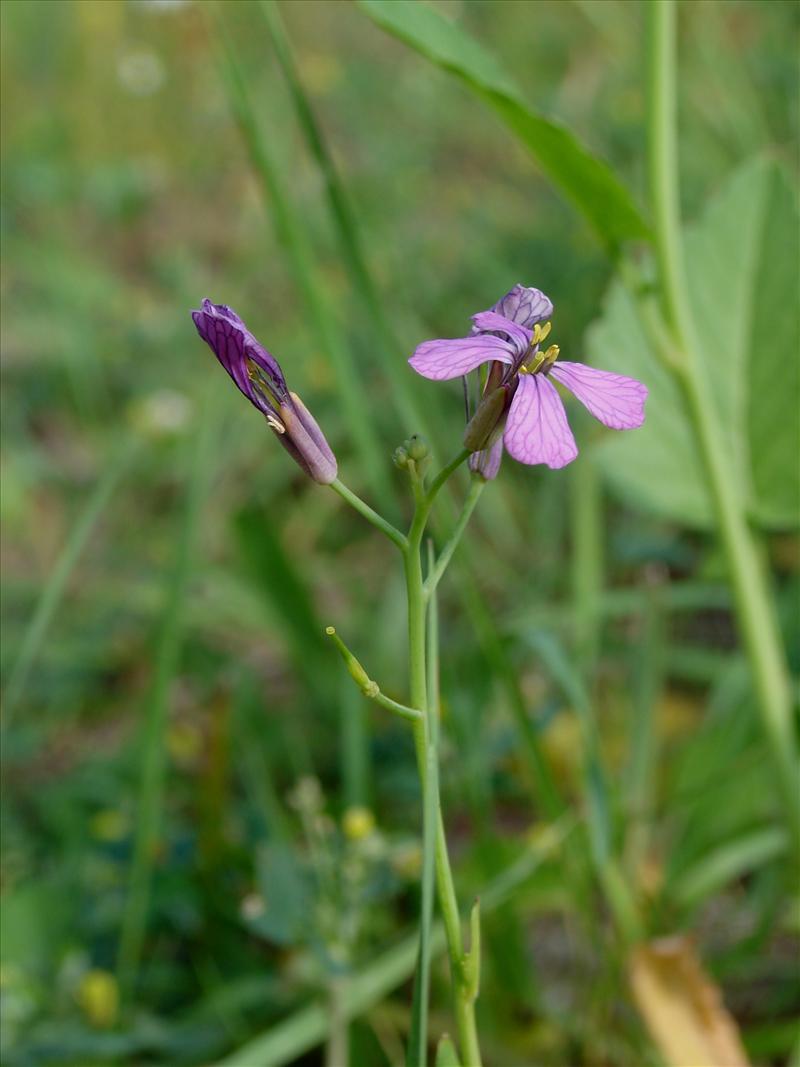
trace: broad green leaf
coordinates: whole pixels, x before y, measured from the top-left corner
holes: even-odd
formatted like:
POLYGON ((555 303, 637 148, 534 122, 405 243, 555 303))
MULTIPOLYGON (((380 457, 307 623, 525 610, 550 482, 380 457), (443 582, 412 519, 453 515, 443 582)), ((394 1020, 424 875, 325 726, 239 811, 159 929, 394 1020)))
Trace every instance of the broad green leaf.
MULTIPOLYGON (((710 202, 702 219, 686 231, 686 259, 694 315, 704 360, 703 369, 711 385, 728 438, 729 450, 754 521, 766 528, 794 526, 800 514, 800 342, 800 311, 795 297, 798 279, 798 221, 796 204, 784 171, 775 162, 759 159, 743 165, 710 202)), ((698 527, 710 527, 714 521, 703 472, 679 387, 652 351, 637 318, 632 299, 619 283, 612 286, 602 319, 592 327, 587 338, 588 356, 592 364, 639 378, 650 388, 645 425, 638 431, 610 436, 596 451, 606 476, 624 497, 652 512, 698 527)))
POLYGON ((648 228, 633 200, 607 164, 585 149, 566 127, 539 114, 526 103, 521 92, 505 69, 459 26, 419 0, 359 0, 360 8, 379 25, 443 68, 455 74, 494 109, 533 155, 544 173, 583 213, 608 245, 613 247, 627 240, 647 238, 648 228))

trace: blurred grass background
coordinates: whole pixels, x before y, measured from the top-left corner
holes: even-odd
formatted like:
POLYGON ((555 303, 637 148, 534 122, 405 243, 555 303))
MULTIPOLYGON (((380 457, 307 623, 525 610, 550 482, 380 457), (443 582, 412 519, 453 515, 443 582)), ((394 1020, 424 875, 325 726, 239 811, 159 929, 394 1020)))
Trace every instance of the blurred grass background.
MULTIPOLYGON (((466 90, 383 33, 353 5, 306 1, 280 7, 301 80, 345 186, 385 320, 376 317, 352 276, 259 5, 161 0, 6 0, 2 7, 3 211, 3 560, 2 1055, 6 1064, 211 1063, 247 1042, 402 946, 417 917, 418 799, 410 738, 352 691, 321 633, 333 621, 387 692, 404 699, 405 618, 401 576, 389 547, 290 463, 196 338, 188 312, 205 296, 231 304, 277 357, 335 446, 344 480, 404 522, 409 510, 389 454, 408 432, 424 428, 442 462, 457 448, 463 419, 458 383, 438 389, 407 372, 404 358, 422 338, 453 335, 517 281, 542 287, 556 303, 555 336, 566 358, 582 359, 584 331, 599 315, 611 268, 585 223, 537 174, 529 156, 466 90), (297 259, 251 164, 230 56, 306 251, 297 259), (361 431, 344 419, 345 393, 363 406, 361 431), (345 381, 330 350, 355 364, 345 381)), ((800 1002, 798 905, 715 537, 610 493, 592 459, 595 428, 574 415, 582 459, 562 473, 506 465, 486 494, 441 593, 445 804, 464 902, 541 845, 554 810, 534 761, 539 746, 576 823, 574 846, 522 871, 512 895, 485 919, 487 946, 479 1019, 490 1064, 636 1064, 659 1062, 626 993, 623 957, 594 888, 575 873, 590 846, 580 827, 588 806, 577 719, 590 702, 610 789, 608 822, 653 937, 690 931, 756 1062, 785 1063, 800 1002)), ((561 118, 636 189, 643 188, 641 9, 621 0, 439 3, 507 65, 535 107, 561 118)), ((788 3, 698 2, 682 6, 681 128, 685 211, 691 218, 740 161, 760 150, 797 170, 796 6, 788 3)), ((352 1027, 354 1065, 395 1063, 408 1017, 410 962, 352 1027)), ((789 529, 764 537, 789 648, 798 654, 798 540, 789 529)), ((290 1032, 283 1049, 241 1063, 301 1062, 290 1032)), ((433 1027, 448 1028, 443 971, 437 971, 433 1027)))

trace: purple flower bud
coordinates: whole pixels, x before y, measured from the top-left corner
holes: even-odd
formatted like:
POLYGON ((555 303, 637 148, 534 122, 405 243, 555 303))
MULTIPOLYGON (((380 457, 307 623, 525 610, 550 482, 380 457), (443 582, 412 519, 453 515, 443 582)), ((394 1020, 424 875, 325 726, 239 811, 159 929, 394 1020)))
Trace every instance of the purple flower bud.
POLYGON ((329 484, 338 476, 336 459, 318 425, 298 396, 289 390, 278 362, 250 333, 241 319, 227 305, 215 305, 206 298, 200 310, 192 311, 192 318, 201 337, 208 344, 239 389, 265 417, 268 424, 286 450, 312 479, 322 484, 329 484))
POLYGON ((549 319, 553 313, 553 305, 549 298, 541 291, 535 288, 517 284, 493 306, 492 311, 517 324, 527 329, 532 329, 535 324, 549 319))

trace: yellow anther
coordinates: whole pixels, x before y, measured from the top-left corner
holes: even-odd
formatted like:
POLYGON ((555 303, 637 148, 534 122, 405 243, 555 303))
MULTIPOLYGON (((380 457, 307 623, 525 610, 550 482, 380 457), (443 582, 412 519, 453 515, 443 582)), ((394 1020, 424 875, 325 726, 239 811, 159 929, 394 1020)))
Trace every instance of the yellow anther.
POLYGON ((541 325, 538 323, 536 323, 533 328, 532 334, 531 345, 534 346, 539 343, 543 336, 542 331, 541 325))
POLYGON ((551 365, 557 361, 560 351, 560 349, 558 345, 551 345, 545 352, 542 358, 544 363, 551 365))
POLYGON ((549 335, 551 331, 552 325, 552 321, 547 321, 544 325, 540 327, 538 323, 536 328, 539 330, 538 342, 543 342, 549 335))

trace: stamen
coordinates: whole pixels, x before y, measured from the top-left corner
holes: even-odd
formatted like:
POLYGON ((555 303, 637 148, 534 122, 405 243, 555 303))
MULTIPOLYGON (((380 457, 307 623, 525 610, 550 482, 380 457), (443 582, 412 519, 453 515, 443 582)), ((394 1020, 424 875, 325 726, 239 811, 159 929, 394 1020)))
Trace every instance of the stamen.
POLYGON ((560 351, 559 345, 551 345, 545 352, 543 355, 543 361, 549 365, 547 366, 552 366, 558 358, 560 351))
POLYGON ((542 328, 537 323, 537 329, 539 329, 539 334, 538 341, 543 342, 549 335, 551 331, 552 325, 552 321, 547 321, 542 328))
POLYGON ((275 416, 271 413, 266 413, 265 417, 268 424, 277 434, 285 434, 286 428, 282 422, 275 416))

